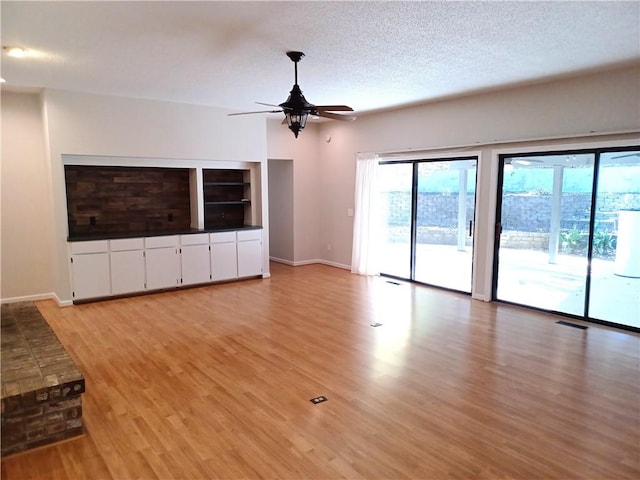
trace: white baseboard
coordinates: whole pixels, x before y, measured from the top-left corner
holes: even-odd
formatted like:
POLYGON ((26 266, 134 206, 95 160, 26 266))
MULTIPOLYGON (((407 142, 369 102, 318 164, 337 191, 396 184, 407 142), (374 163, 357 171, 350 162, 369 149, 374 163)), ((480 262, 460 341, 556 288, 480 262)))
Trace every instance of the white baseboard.
POLYGON ((317 263, 320 263, 325 265, 343 269, 351 271, 351 265, 341 264, 342 263, 333 262, 325 260, 318 260, 317 263))
POLYGON ((306 260, 298 261, 293 263, 293 266, 302 266, 306 265, 317 264, 322 263, 322 260, 318 259, 309 259, 311 260, 306 260))
POLYGON ((334 262, 321 259, 316 259, 304 260, 295 262, 288 260, 282 259, 275 257, 270 257, 270 260, 279 263, 285 264, 291 266, 301 266, 315 264, 321 264, 334 267, 350 270, 352 266, 334 262))
POLYGON ((476 294, 472 294, 472 298, 476 300, 478 300, 486 302, 491 302, 491 298, 486 296, 482 294, 474 293, 476 294))
POLYGON ((44 293, 40 294, 28 295, 16 297, 10 297, 1 299, 1 303, 5 304, 21 302, 34 301, 51 299, 55 301, 58 306, 67 306, 72 305, 72 301, 61 301, 55 293, 51 292, 49 293, 44 293))
POLYGON ((73 301, 71 300, 62 301, 57 295, 57 294, 54 293, 54 299, 59 307, 66 307, 73 306, 73 301))
POLYGON ((291 266, 295 266, 293 262, 289 260, 283 259, 276 257, 270 257, 270 261, 274 261, 273 262, 285 264, 291 266))

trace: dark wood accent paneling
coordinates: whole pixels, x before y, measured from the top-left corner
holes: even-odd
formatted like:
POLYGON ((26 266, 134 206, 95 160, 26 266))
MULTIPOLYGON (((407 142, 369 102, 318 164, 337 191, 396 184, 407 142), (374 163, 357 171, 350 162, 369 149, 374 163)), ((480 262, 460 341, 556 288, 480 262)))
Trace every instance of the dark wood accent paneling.
POLYGON ((65 170, 69 232, 69 236, 105 233, 138 233, 179 230, 184 230, 190 228, 189 170, 180 168, 79 166, 75 165, 66 165, 65 170))
POLYGON ((240 227, 244 225, 244 211, 245 207, 241 204, 235 205, 205 205, 205 229, 229 227, 230 228, 240 227))
POLYGON ((205 183, 209 183, 213 182, 218 183, 242 183, 244 178, 244 170, 222 169, 204 169, 203 172, 203 180, 205 183))

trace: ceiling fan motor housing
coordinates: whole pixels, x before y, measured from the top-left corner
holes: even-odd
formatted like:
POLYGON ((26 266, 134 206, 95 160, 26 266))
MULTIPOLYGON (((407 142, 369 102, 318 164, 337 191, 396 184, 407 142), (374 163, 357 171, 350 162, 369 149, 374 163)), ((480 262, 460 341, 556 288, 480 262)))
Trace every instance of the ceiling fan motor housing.
POLYGON ((297 51, 287 51, 286 53, 289 58, 295 63, 299 62, 305 55, 303 52, 297 51))

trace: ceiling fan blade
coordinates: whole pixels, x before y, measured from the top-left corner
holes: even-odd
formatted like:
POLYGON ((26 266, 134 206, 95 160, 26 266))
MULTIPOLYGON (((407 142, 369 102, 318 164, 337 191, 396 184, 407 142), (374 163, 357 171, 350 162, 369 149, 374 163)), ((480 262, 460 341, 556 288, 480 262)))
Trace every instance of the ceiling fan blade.
POLYGON ((354 110, 350 107, 345 105, 319 105, 314 108, 318 111, 352 111, 354 110))
POLYGON ((260 102, 254 102, 261 105, 276 107, 281 108, 284 110, 291 110, 292 108, 290 107, 278 105, 271 104, 260 102))
POLYGON ((627 154, 615 156, 611 157, 612 161, 614 159, 617 159, 631 157, 637 156, 640 157, 640 153, 629 153, 631 154, 627 154))
POLYGON ((226 115, 228 116, 234 116, 250 114, 263 113, 281 113, 284 111, 280 110, 265 110, 261 111, 254 111, 248 112, 232 113, 226 115))
POLYGON ((321 117, 345 121, 352 121, 356 120, 356 116, 351 116, 332 113, 324 111, 318 111, 317 114, 321 117))
POLYGON ((280 107, 279 105, 271 104, 270 103, 258 102, 257 101, 254 103, 261 105, 269 106, 274 107, 280 107))

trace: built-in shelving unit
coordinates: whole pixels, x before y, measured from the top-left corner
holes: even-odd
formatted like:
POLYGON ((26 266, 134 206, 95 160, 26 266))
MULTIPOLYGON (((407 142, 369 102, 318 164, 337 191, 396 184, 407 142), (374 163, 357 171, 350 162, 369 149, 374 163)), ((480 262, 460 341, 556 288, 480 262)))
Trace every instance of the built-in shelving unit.
POLYGON ((250 170, 220 169, 203 169, 204 228, 243 227, 246 219, 249 215, 249 209, 251 202, 250 170))
POLYGON ((259 188, 252 184, 256 173, 252 168, 187 168, 132 166, 79 165, 67 164, 65 168, 69 238, 76 239, 103 237, 110 238, 115 235, 134 236, 143 234, 181 233, 190 230, 214 230, 258 225, 260 221, 254 196, 260 199, 259 188))
POLYGON ((264 164, 259 162, 215 161, 188 161, 63 155, 69 232, 68 243, 73 302, 141 293, 260 276, 268 276, 268 253, 263 250, 262 213, 262 188, 264 164))

